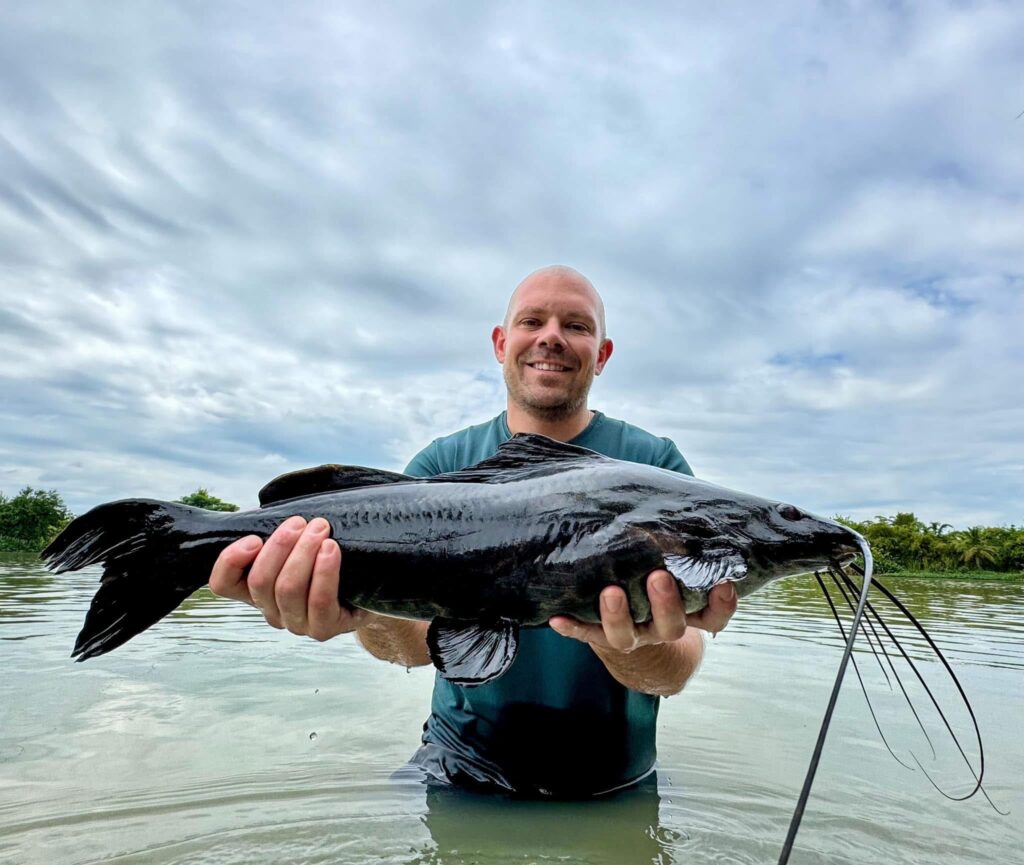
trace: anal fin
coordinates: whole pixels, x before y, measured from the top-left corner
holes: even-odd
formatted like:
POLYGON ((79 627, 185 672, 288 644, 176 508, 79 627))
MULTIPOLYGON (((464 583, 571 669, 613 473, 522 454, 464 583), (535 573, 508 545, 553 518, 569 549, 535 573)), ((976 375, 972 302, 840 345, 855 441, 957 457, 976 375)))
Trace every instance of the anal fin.
POLYGON ((493 623, 472 622, 435 618, 430 624, 427 635, 427 642, 432 661, 442 676, 455 684, 472 686, 492 681, 507 671, 515 659, 518 648, 519 623, 508 619, 500 619, 493 623))

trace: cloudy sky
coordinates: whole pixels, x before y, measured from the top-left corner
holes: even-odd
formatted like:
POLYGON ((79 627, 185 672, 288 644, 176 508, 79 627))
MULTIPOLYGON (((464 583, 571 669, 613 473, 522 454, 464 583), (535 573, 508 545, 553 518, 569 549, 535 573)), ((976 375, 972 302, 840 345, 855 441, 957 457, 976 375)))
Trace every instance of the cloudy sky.
POLYGON ((605 295, 616 353, 592 394, 591 406, 673 438, 701 477, 824 512, 866 517, 905 510, 956 525, 1024 523, 1024 116, 1024 10, 1017 2, 832 2, 814 3, 202 3, 9 3, 0 32, 0 489, 56 488, 77 513, 108 499, 139 495, 173 499, 200 486, 246 507, 275 474, 325 461, 398 468, 431 439, 503 409, 504 389, 488 338, 514 284, 537 266, 566 262, 588 275, 605 295))

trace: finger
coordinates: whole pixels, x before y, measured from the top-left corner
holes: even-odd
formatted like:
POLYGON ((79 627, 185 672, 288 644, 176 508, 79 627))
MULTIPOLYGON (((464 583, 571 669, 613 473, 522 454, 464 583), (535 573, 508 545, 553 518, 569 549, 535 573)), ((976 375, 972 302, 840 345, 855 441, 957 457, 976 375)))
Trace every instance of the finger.
POLYGON ((651 607, 652 620, 645 634, 646 642, 674 642, 682 637, 687 627, 687 618, 682 597, 674 577, 666 570, 656 570, 648 576, 647 591, 651 607))
POLYGON ((608 646, 602 625, 582 622, 574 618, 566 616, 556 616, 549 620, 550 627, 561 635, 584 642, 598 645, 607 648, 608 646))
POLYGON ((609 647, 626 652, 635 649, 639 643, 639 634, 631 616, 625 592, 617 586, 608 586, 601 592, 600 599, 601 625, 609 647))
POLYGON ((737 608, 738 598, 734 585, 730 581, 714 587, 709 593, 707 606, 698 613, 688 616, 688 623, 693 627, 715 634, 725 628, 737 608))
POLYGON ((275 597, 275 583, 291 551, 301 535, 307 522, 300 516, 293 516, 283 522, 267 540, 249 571, 247 582, 254 603, 261 611, 269 624, 278 628, 283 627, 275 597))
POLYGON ((341 606, 339 600, 340 569, 342 557, 340 548, 336 542, 328 538, 322 541, 313 570, 308 596, 308 635, 319 641, 324 641, 338 635, 355 629, 358 619, 357 615, 341 606))
POLYGON ((314 568, 320 549, 330 530, 330 524, 322 518, 314 518, 305 527, 292 548, 274 584, 274 598, 283 624, 291 632, 298 635, 308 634, 308 597, 314 568))
POLYGON ((215 595, 244 602, 255 606, 246 581, 246 570, 256 558, 263 545, 263 540, 254 535, 238 540, 222 550, 213 567, 208 585, 215 595))

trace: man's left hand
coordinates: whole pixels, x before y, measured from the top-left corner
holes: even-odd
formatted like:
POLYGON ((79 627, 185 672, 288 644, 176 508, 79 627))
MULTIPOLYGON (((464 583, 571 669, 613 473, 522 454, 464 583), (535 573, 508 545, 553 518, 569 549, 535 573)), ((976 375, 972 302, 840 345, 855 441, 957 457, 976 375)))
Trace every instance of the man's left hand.
POLYGON ((648 576, 647 591, 651 607, 652 621, 638 625, 632 619, 625 592, 617 586, 606 587, 600 594, 601 624, 584 623, 567 616, 554 616, 548 624, 559 634, 586 642, 598 647, 627 653, 644 646, 677 641, 683 636, 688 626, 715 634, 726 626, 737 608, 737 596, 733 583, 723 583, 713 588, 708 597, 708 605, 700 611, 687 616, 682 598, 673 576, 665 570, 655 570, 648 576))

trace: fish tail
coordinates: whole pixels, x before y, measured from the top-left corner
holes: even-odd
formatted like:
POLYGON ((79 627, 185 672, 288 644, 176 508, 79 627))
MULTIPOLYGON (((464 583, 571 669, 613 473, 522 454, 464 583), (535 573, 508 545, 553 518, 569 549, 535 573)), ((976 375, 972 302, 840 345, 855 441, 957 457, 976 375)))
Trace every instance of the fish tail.
POLYGON ((211 512, 183 505, 152 500, 132 499, 100 505, 73 521, 40 555, 51 570, 60 573, 103 562, 101 585, 93 599, 71 656, 81 661, 107 653, 156 623, 207 582, 214 560, 226 544, 246 534, 236 514, 211 512))

